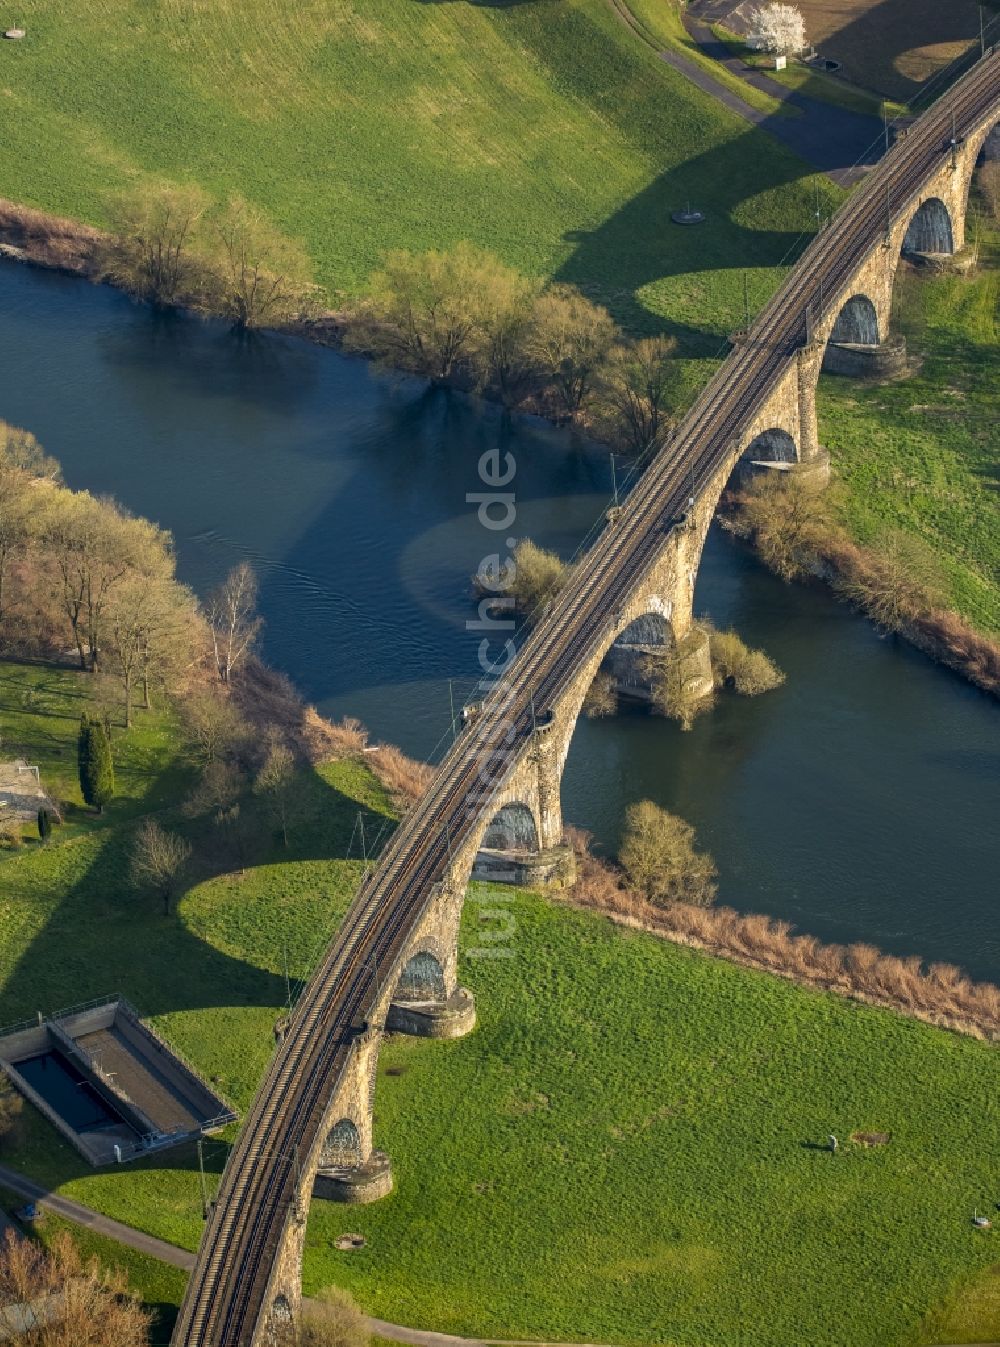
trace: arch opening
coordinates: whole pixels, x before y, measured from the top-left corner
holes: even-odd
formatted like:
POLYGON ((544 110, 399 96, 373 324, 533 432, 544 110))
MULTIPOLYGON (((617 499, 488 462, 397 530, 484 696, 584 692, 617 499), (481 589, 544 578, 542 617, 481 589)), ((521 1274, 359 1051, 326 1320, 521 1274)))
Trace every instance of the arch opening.
POLYGON ((797 462, 799 457, 795 440, 788 432, 774 428, 761 433, 751 443, 741 457, 741 461, 747 464, 760 463, 780 463, 793 464, 797 462))
POLYGON ((874 305, 868 297, 863 295, 855 295, 846 302, 837 318, 829 340, 833 344, 876 346, 880 343, 878 316, 874 305))
POLYGON ((393 999, 394 1001, 418 1003, 441 1002, 446 999, 446 988, 443 968, 436 956, 429 951, 418 951, 407 963, 402 972, 393 999))
POLYGON ((320 1159, 320 1167, 324 1169, 351 1169, 360 1166, 362 1162, 361 1141, 358 1129, 352 1120, 343 1117, 332 1127, 323 1146, 320 1159))
POLYGON ((515 802, 502 807, 494 817, 487 828, 480 846, 484 850, 512 853, 537 852, 539 848, 539 837, 534 815, 528 806, 515 802))
POLYGON ((292 1308, 288 1299, 283 1295, 278 1295, 273 1302, 270 1311, 268 1326, 268 1335, 269 1347, 289 1347, 294 1341, 294 1320, 292 1308))
POLYGON ((651 652, 663 650, 674 644, 674 635, 670 619, 663 612, 649 611, 632 621, 613 642, 602 663, 602 672, 612 680, 614 690, 619 696, 646 701, 650 700, 652 692, 648 671, 647 657, 651 652))
POLYGON ((950 213, 942 200, 935 197, 923 202, 911 220, 901 248, 904 254, 954 254, 954 235, 950 213))

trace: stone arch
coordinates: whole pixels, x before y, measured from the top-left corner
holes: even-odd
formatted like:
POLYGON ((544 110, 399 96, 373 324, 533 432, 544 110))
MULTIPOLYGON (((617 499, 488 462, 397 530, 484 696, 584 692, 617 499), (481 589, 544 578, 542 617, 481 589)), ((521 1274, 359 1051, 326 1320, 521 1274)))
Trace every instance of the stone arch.
POLYGON ((799 452, 794 437, 784 429, 772 428, 757 435, 742 454, 741 462, 746 464, 761 463, 796 463, 799 459, 799 452))
POLYGON ((338 1120, 329 1131, 324 1141, 320 1156, 320 1167, 326 1169, 352 1169, 361 1165, 363 1161, 361 1136, 358 1127, 350 1118, 345 1117, 338 1120))
POLYGON ((539 847, 538 829, 533 811, 528 805, 518 801, 513 801, 502 806, 489 822, 480 844, 480 849, 512 853, 537 852, 539 847))
POLYGON ((446 999, 447 991, 444 970, 440 961, 434 953, 427 949, 421 949, 408 960, 401 973, 393 998, 394 1002, 418 1003, 441 1002, 446 999))
POLYGON ((872 346, 879 345, 881 338, 878 313, 875 305, 867 295, 857 294, 847 300, 841 308, 829 337, 829 342, 833 344, 872 346))
POLYGON ((951 215, 947 207, 940 197, 935 196, 924 200, 910 221, 905 234, 902 247, 902 253, 933 254, 951 254, 955 251, 954 234, 951 215))
POLYGON ((601 664, 601 671, 613 680, 615 692, 620 696, 636 700, 650 700, 651 686, 646 666, 650 656, 675 644, 674 633, 670 618, 670 605, 664 605, 662 609, 650 609, 632 620, 619 634, 611 644, 601 664))

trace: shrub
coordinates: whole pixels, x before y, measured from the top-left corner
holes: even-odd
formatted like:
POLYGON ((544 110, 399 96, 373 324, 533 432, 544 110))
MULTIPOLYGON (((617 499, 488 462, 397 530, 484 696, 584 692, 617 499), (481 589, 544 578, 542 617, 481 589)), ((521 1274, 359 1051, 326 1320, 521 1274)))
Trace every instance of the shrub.
POLYGON ((715 863, 707 854, 696 851, 694 830, 689 824, 647 800, 631 805, 626 814, 625 826, 619 850, 619 859, 630 880, 656 906, 684 903, 706 906, 713 902, 717 891, 715 863))
POLYGON ((24 1124, 24 1103, 22 1098, 4 1077, 0 1075, 0 1156, 7 1150, 15 1150, 20 1142, 24 1124))
POLYGON ((863 553, 857 550, 850 568, 843 568, 834 586, 865 612, 882 628, 891 632, 898 632, 940 605, 945 586, 939 562, 930 548, 912 535, 896 532, 881 538, 878 547, 863 553))
POLYGON ((370 1347, 371 1332, 367 1318, 347 1290, 340 1287, 329 1287, 321 1291, 311 1303, 303 1307, 301 1326, 299 1330, 296 1347, 370 1347))
POLYGON ((784 675, 764 652, 749 647, 734 630, 720 631, 710 630, 710 648, 713 671, 717 685, 730 685, 741 695, 755 696, 780 686, 784 681, 784 675))
POLYGON ((47 1310, 19 1340, 29 1347, 71 1347, 147 1347, 150 1317, 128 1290, 124 1272, 101 1270, 96 1258, 84 1263, 67 1233, 57 1233, 47 1249, 33 1240, 18 1239, 11 1230, 0 1244, 0 1305, 21 1305, 45 1300, 47 1310))
POLYGON ((529 539, 522 539, 517 545, 514 552, 514 576, 509 590, 518 612, 528 615, 543 607, 557 595, 565 583, 568 572, 567 564, 555 553, 542 548, 529 539))

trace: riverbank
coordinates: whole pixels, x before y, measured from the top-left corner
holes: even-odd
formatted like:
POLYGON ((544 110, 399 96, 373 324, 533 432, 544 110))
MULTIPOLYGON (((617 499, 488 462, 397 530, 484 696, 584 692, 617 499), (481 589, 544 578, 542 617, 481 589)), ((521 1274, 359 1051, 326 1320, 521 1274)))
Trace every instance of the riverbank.
MULTIPOLYGON (((859 541, 896 515, 905 527, 928 534, 919 512, 933 522, 927 539, 949 569, 955 610, 940 604, 899 633, 924 652, 994 694, 1000 684, 1000 646, 982 624, 1000 620, 1000 586, 989 580, 994 555, 1000 573, 1000 524, 990 527, 998 512, 981 476, 990 458, 989 442, 979 438, 967 415, 961 422, 962 437, 955 434, 956 398, 966 396, 981 404, 982 425, 996 427, 989 414, 995 353, 981 324, 990 321, 990 296, 996 289, 998 241, 989 230, 981 229, 981 272, 976 276, 903 276, 900 283, 899 320, 910 339, 911 350, 928 349, 919 373, 910 385, 873 386, 825 378, 821 390, 825 437, 834 449, 835 463, 852 495, 842 513, 854 537, 831 538, 819 565, 829 576, 874 569, 877 555, 859 541), (947 301, 955 314, 948 337, 962 336, 969 359, 964 395, 955 388, 954 361, 938 352, 945 338, 939 316, 947 301), (913 469, 904 450, 908 439, 901 442, 896 428, 909 400, 913 405, 919 462, 931 468, 920 495, 913 491, 913 469), (948 398, 949 444, 935 442, 922 414, 926 405, 948 398), (881 508, 874 512, 870 464, 884 458, 893 476, 876 487, 881 508), (955 509, 954 481, 956 473, 964 472, 965 500, 955 509), (944 452, 954 466, 945 478, 934 465, 944 452), (972 519, 978 555, 969 553, 968 522, 972 519), (856 443, 868 455, 859 466, 850 453, 856 443), (879 459, 871 459, 871 445, 878 445, 879 459)), ((101 237, 95 230, 0 202, 0 234, 19 259, 93 279, 101 237)), ((331 312, 285 330, 339 348, 345 331, 345 314, 331 312)))

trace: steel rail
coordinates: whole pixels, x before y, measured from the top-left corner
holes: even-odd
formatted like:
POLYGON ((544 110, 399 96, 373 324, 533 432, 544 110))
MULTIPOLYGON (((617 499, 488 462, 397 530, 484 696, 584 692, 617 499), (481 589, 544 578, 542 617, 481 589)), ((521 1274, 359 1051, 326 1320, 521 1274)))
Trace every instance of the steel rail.
POLYGON ((664 529, 691 495, 697 496, 720 470, 762 399, 788 371, 810 328, 827 316, 878 236, 903 217, 950 147, 952 125, 963 133, 983 120, 1000 96, 1000 59, 995 51, 981 61, 910 129, 813 241, 751 328, 745 341, 718 370, 667 446, 653 459, 612 522, 576 567, 550 614, 541 620, 474 722, 451 747, 425 796, 391 837, 378 866, 362 884, 334 941, 304 990, 226 1166, 174 1334, 174 1347, 249 1347, 263 1312, 272 1270, 300 1198, 299 1156, 305 1161, 317 1140, 327 1103, 384 991, 376 972, 399 959, 448 867, 451 852, 465 841, 504 784, 540 715, 544 716, 605 638, 607 611, 622 611, 668 540, 664 529))

